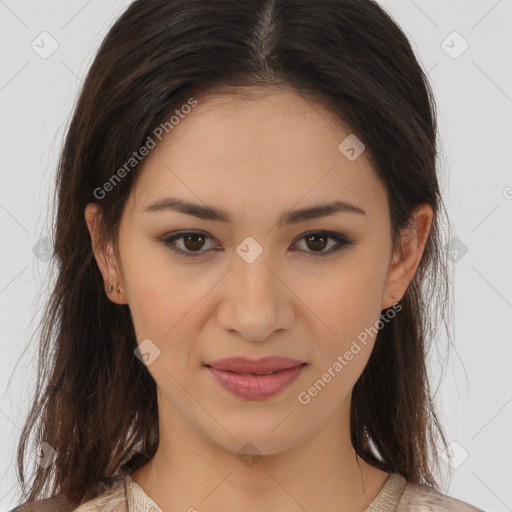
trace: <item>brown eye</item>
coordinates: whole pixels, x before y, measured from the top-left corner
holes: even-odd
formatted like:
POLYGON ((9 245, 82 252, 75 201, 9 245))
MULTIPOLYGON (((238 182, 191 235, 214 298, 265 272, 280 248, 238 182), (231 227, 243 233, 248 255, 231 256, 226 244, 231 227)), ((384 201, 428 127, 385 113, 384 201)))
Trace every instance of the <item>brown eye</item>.
POLYGON ((202 234, 193 233, 183 236, 182 235, 183 240, 183 244, 186 250, 193 251, 197 251, 201 249, 204 244, 206 237, 202 234))
MULTIPOLYGON (((213 249, 223 250, 214 244, 211 237, 202 232, 187 231, 178 233, 164 238, 156 239, 161 243, 167 247, 173 252, 181 256, 188 257, 196 257, 209 252, 213 249), (214 245, 205 248, 208 240, 214 245)), ((319 231, 305 234, 300 238, 300 242, 305 241, 306 248, 300 249, 307 257, 324 257, 336 252, 346 246, 351 246, 356 243, 343 236, 335 233, 319 231), (335 241, 331 245, 329 241, 335 241)))
POLYGON ((312 234, 305 237, 306 242, 309 248, 315 251, 322 251, 326 247, 327 243, 329 237, 321 234, 320 235, 316 234, 312 234))
POLYGON ((305 241, 306 248, 304 251, 308 257, 319 257, 326 256, 339 250, 346 246, 354 245, 354 242, 338 234, 320 231, 318 232, 312 232, 302 236, 301 240, 305 241), (329 245, 329 240, 333 240, 335 242, 330 245, 330 250, 325 250, 329 245))
POLYGON ((211 237, 201 232, 182 232, 157 240, 169 248, 173 252, 181 256, 188 257, 193 257, 200 256, 204 253, 207 253, 212 247, 204 249, 206 241, 211 240, 211 237), (178 246, 178 242, 180 242, 181 247, 178 246))

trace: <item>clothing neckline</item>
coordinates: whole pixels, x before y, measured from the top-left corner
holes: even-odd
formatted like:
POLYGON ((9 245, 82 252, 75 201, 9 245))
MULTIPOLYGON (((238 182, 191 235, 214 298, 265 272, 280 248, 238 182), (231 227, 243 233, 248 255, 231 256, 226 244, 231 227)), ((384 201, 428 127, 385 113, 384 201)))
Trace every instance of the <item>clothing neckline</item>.
POLYGON ((388 473, 388 476, 381 489, 373 500, 362 512, 390 512, 395 510, 395 507, 399 502, 407 485, 407 481, 400 474, 394 473, 388 473))
MULTIPOLYGON (((388 473, 386 480, 376 496, 372 501, 362 512, 390 512, 393 510, 392 506, 399 503, 391 503, 391 499, 400 500, 408 482, 399 474, 395 473, 388 473), (402 490, 402 494, 398 495, 396 494, 402 490)), ((140 504, 141 500, 152 512, 162 512, 162 509, 155 503, 153 499, 148 496, 141 486, 134 481, 129 474, 124 475, 130 489, 130 493, 140 504)))

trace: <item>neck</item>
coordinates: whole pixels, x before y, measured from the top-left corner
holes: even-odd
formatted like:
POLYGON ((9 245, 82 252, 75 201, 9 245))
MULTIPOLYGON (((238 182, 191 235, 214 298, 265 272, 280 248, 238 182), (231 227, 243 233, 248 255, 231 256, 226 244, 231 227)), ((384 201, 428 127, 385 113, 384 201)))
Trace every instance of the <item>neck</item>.
POLYGON ((303 510, 321 510, 325 512, 354 511, 364 510, 374 499, 384 484, 388 474, 370 466, 356 455, 350 441, 348 417, 349 403, 311 438, 299 445, 276 454, 244 456, 225 449, 186 424, 178 422, 176 413, 166 414, 165 407, 160 416, 160 440, 158 450, 150 462, 132 474, 132 479, 165 511, 181 510, 205 512, 223 510, 242 510, 250 512, 266 509, 288 512, 303 510))

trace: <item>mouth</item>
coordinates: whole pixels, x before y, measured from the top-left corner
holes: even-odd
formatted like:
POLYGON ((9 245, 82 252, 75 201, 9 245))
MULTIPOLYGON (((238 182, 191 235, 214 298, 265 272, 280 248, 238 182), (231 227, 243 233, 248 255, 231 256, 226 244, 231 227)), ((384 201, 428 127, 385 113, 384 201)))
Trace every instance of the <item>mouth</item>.
POLYGON ((285 357, 277 356, 269 356, 256 360, 245 357, 234 357, 207 363, 206 366, 219 370, 228 371, 239 374, 252 375, 268 375, 299 366, 308 364, 302 361, 285 357))
POLYGON ((228 372, 240 375, 253 376, 257 376, 272 375, 285 370, 286 369, 275 369, 277 370, 272 370, 268 372, 263 373, 259 372, 250 372, 252 373, 243 372, 228 370, 222 370, 224 371, 228 371, 228 372))
POLYGON ((267 358, 257 361, 251 361, 247 359, 236 358, 217 362, 204 365, 209 372, 224 389, 241 398, 248 400, 260 400, 268 398, 281 392, 293 382, 308 364, 304 362, 281 358, 267 358))

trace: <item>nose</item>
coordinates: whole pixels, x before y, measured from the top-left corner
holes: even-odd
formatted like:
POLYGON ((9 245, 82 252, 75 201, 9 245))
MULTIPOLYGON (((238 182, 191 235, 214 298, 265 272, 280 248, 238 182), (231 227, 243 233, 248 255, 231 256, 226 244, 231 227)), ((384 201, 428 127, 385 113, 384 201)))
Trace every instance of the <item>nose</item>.
POLYGON ((222 298, 217 313, 217 322, 221 328, 232 333, 238 333, 247 340, 260 342, 269 338, 274 332, 291 328, 295 318, 294 295, 287 285, 285 278, 266 256, 266 250, 256 260, 249 263, 239 256, 235 255, 232 269, 222 291, 222 298))

